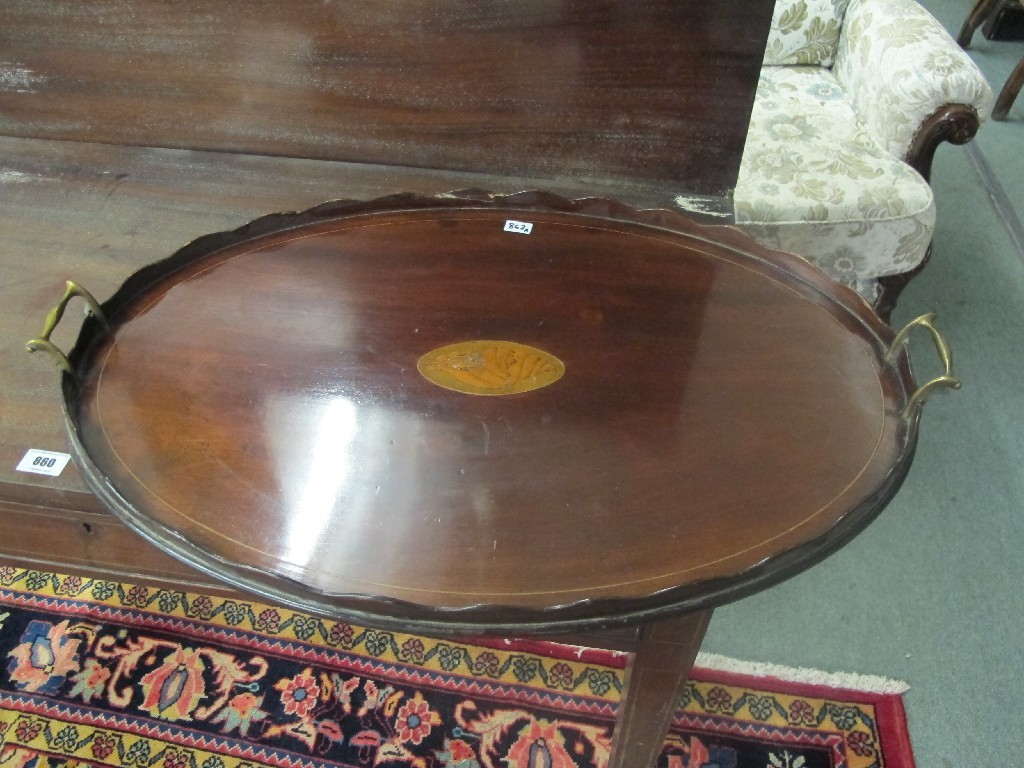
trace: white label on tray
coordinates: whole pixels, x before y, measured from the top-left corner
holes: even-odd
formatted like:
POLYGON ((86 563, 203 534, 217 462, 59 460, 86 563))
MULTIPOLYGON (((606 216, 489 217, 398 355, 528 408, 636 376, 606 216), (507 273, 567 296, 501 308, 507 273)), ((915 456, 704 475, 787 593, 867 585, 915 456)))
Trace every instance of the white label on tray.
POLYGON ((69 454, 30 448, 21 460, 17 467, 18 471, 40 474, 54 477, 59 476, 71 458, 69 454))
POLYGON ((506 220, 503 231, 529 235, 532 231, 533 224, 531 223, 512 220, 506 220))

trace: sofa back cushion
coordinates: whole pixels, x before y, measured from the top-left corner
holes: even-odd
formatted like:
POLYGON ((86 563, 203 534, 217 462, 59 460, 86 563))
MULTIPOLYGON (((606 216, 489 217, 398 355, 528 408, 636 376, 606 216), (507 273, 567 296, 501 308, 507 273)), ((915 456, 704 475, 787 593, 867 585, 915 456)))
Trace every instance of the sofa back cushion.
POLYGON ((777 0, 764 60, 765 65, 812 65, 830 67, 833 63, 838 43, 842 22, 849 0, 777 0))

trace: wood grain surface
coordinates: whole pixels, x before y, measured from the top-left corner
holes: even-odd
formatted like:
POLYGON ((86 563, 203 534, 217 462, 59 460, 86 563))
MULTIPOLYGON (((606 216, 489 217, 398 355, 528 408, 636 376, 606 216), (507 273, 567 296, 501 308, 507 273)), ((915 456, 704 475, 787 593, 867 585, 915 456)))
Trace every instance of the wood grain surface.
POLYGON ((235 0, 177 2, 101 0, 94 2, 12 0, 0 6, 0 133, 14 136, 225 151, 576 180, 595 187, 614 181, 673 182, 683 194, 725 196, 734 185, 773 7, 771 0, 569 0, 385 0, 381 2, 328 2, 248 3, 235 0))

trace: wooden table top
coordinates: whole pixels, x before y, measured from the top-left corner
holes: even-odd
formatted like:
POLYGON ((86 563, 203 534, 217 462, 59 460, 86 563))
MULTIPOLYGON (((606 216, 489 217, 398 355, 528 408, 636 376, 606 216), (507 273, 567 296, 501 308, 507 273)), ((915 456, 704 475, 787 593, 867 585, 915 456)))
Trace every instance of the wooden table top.
POLYGON ((730 230, 679 224, 673 232, 594 206, 525 204, 506 203, 381 203, 273 220, 222 240, 203 243, 133 278, 105 305, 114 331, 88 326, 73 357, 85 384, 65 387, 79 454, 92 488, 123 518, 168 551, 231 582, 308 610, 435 630, 571 629, 630 621, 733 599, 817 561, 873 518, 897 489, 911 457, 916 423, 899 416, 911 384, 907 369, 880 361, 891 334, 852 293, 833 284, 800 260, 764 251, 730 230), (509 220, 531 224, 530 235, 505 225, 509 220))
MULTIPOLYGON (((571 178, 593 190, 615 183, 672 185, 678 194, 702 196, 728 214, 774 5, 773 0, 577 0, 559 3, 499 0, 399 0, 355 4, 302 0, 266 5, 230 0, 168 4, 159 0, 107 0, 85 7, 73 0, 11 0, 0 4, 0 41, 6 78, 0 85, 0 134, 103 144, 171 147, 485 173, 506 177, 571 178)), ((356 190, 342 189, 325 198, 354 195, 356 190)))

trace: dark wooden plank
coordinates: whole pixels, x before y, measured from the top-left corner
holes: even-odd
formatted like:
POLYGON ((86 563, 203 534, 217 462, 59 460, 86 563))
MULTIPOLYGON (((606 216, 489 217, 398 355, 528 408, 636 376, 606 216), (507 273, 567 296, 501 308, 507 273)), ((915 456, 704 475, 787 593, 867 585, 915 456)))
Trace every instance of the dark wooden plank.
POLYGON ((0 133, 21 136, 308 157, 556 179, 569 177, 595 188, 614 181, 673 182, 690 195, 726 196, 734 185, 773 6, 772 0, 569 0, 396 0, 324 3, 316 0, 283 3, 211 2, 11 0, 0 5, 0 133))

